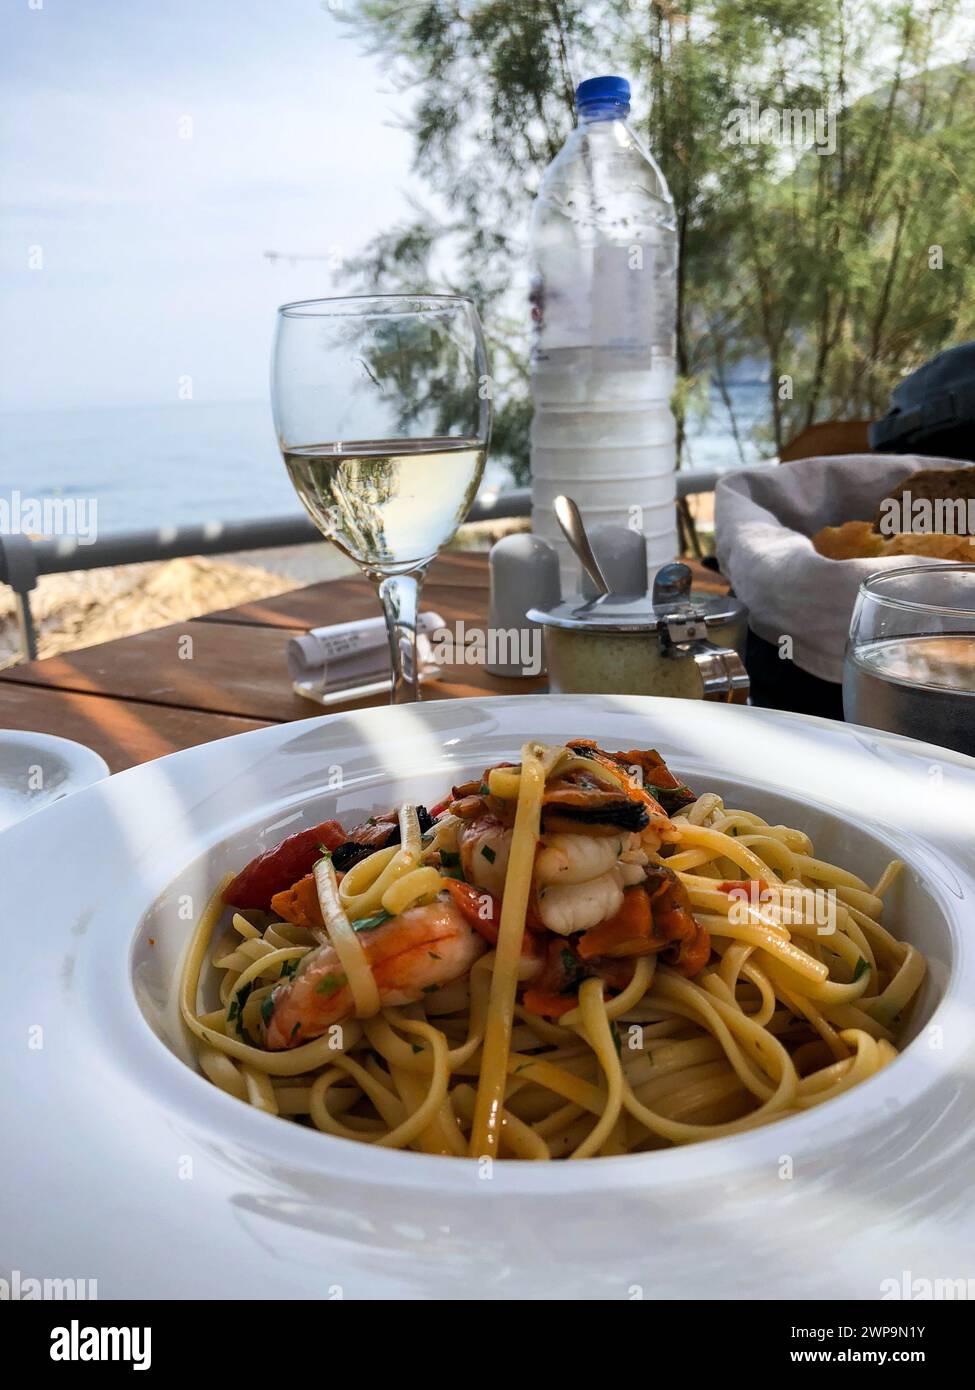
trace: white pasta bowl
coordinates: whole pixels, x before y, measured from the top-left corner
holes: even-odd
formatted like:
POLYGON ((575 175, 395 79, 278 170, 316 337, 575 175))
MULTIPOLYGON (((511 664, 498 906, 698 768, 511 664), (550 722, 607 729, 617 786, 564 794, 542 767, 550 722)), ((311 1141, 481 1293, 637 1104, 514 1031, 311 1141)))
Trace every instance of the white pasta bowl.
POLYGON ((8 988, 0 1022, 5 1058, 0 1093, 8 1139, 0 1165, 0 1256, 23 1276, 97 1278, 100 1297, 804 1297, 896 1297, 915 1278, 968 1278, 973 1231, 969 1183, 975 1151, 975 970, 968 938, 975 927, 975 762, 942 749, 855 727, 759 710, 637 697, 525 697, 444 702, 329 716, 218 741, 118 775, 14 827, 2 835, 8 988), (564 1163, 472 1163, 352 1143, 258 1112, 216 1089, 197 1072, 175 1005, 176 966, 195 919, 220 876, 295 829, 334 815, 347 824, 403 798, 432 803, 451 785, 516 752, 529 737, 558 743, 572 736, 593 737, 606 747, 656 747, 695 790, 808 832, 818 854, 872 881, 893 856, 907 864, 886 902, 884 925, 925 953, 930 969, 902 1054, 878 1075, 829 1103, 757 1130, 664 1152, 564 1163))

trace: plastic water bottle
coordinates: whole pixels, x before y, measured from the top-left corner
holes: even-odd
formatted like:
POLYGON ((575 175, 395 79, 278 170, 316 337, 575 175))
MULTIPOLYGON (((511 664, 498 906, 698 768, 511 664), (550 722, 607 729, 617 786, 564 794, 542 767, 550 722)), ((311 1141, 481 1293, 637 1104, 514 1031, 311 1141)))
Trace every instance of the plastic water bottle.
POLYGON ((609 522, 627 524, 645 534, 649 573, 676 556, 675 467, 675 423, 669 403, 675 382, 677 232, 673 204, 662 172, 628 126, 630 87, 625 78, 607 75, 582 82, 576 92, 578 125, 543 176, 533 211, 530 236, 533 337, 531 379, 534 413, 531 434, 533 531, 557 547, 564 590, 572 586, 577 567, 552 511, 553 499, 562 491, 575 498, 587 523, 609 522))

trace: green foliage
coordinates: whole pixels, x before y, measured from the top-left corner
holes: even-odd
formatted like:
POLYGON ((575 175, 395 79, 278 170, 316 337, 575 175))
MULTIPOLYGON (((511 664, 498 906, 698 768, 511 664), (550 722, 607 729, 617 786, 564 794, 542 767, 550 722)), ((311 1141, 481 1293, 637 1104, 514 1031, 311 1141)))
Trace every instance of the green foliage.
POLYGON ((768 443, 777 448, 818 419, 874 418, 885 409, 892 385, 942 347, 975 335, 972 262, 975 258, 975 75, 960 62, 965 35, 959 0, 685 0, 679 10, 667 0, 425 0, 363 0, 347 21, 415 100, 411 121, 415 170, 431 188, 431 205, 415 208, 409 224, 379 233, 350 271, 364 288, 462 290, 475 296, 485 324, 496 382, 495 453, 508 456, 520 481, 528 475, 527 311, 511 286, 524 262, 528 209, 541 172, 561 146, 573 122, 572 90, 580 78, 604 71, 623 71, 634 82, 633 125, 659 160, 674 197, 679 226, 678 363, 681 381, 674 403, 680 426, 711 382, 725 392, 731 434, 739 436, 725 384, 729 368, 746 357, 766 364, 770 378, 768 443), (835 147, 829 154, 766 141, 732 143, 752 102, 762 111, 832 111, 835 147))

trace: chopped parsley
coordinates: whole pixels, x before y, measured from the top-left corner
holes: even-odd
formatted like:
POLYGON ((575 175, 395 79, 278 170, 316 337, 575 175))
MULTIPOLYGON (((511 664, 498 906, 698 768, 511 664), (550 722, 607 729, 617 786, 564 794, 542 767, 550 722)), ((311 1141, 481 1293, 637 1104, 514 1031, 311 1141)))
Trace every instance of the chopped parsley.
POLYGON ((232 1000, 228 1012, 228 1021, 236 1022, 238 1026, 238 1031, 242 1031, 240 1027, 240 1019, 248 998, 254 986, 253 981, 242 987, 232 1000))
POLYGON ((481 854, 488 862, 493 864, 496 859, 496 853, 489 845, 483 845, 481 848, 481 854))
POLYGON ((480 795, 489 795, 490 791, 489 786, 487 782, 482 782, 480 785, 478 790, 480 795))
POLYGON ((301 1021, 296 1022, 291 1032, 290 1037, 292 1040, 296 1035, 301 1027, 301 1021))
POLYGON ((321 857, 328 860, 332 859, 332 853, 330 849, 323 844, 320 843, 318 847, 321 853, 321 857))
POLYGON ((412 1042, 411 1047, 413 1053, 416 1054, 422 1053, 423 1049, 424 1048, 420 1045, 412 1042))
POLYGON ((384 910, 381 910, 373 915, 353 920, 350 924, 353 930, 357 932, 369 930, 376 928, 391 919, 392 915, 384 910))
POLYGON ((330 973, 322 978, 314 990, 316 994, 329 998, 339 991, 346 983, 346 977, 342 975, 330 973))
POLYGON ((444 876, 466 881, 462 870, 460 853, 445 850, 440 850, 440 865, 444 876))
POLYGON ((437 992, 440 986, 435 984, 425 986, 422 991, 425 994, 429 994, 435 992, 437 992))
POLYGON ((303 959, 299 957, 282 963, 279 975, 279 979, 292 978, 303 959))
POLYGON ((869 964, 863 957, 859 957, 853 975, 854 982, 860 979, 863 974, 869 970, 869 964))
POLYGON ((262 1002, 261 1007, 261 1018, 266 1028, 269 1024, 274 1010, 273 992, 268 994, 262 1002))

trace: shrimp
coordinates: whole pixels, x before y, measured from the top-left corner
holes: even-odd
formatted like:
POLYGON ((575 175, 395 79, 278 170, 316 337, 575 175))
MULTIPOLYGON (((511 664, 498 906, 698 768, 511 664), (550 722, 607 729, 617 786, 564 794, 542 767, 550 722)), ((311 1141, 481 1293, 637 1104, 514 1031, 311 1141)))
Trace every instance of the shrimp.
POLYGON ((580 884, 598 877, 612 867, 629 839, 629 835, 620 834, 611 838, 595 837, 582 834, 547 834, 542 837, 535 863, 535 883, 540 887, 557 884, 580 884))
MULTIPOLYGON (((621 905, 623 887, 644 880, 646 855, 640 848, 640 833, 617 830, 612 834, 546 833, 541 838, 534 869, 531 921, 563 936, 586 929, 613 915, 621 905)), ((459 835, 461 865, 467 882, 498 897, 502 897, 513 832, 492 814, 484 814, 465 824, 459 835)))
MULTIPOLYGON (((474 931, 462 913, 451 901, 439 900, 411 908, 379 926, 359 934, 384 1007, 407 1004, 465 976, 487 947, 485 941, 474 931)), ((305 955, 293 979, 277 986, 272 995, 272 1006, 264 1043, 269 1050, 283 1050, 309 1041, 354 1013, 354 999, 338 955, 332 944, 324 944, 305 955)))
POLYGON ((630 887, 644 882, 647 876, 645 867, 637 863, 620 861, 617 865, 624 887, 630 887))
POLYGON ((623 899, 622 876, 615 863, 608 871, 583 883, 559 883, 540 889, 538 893, 538 911, 542 924, 552 932, 564 936, 586 930, 615 915, 622 905, 623 899))
POLYGON ((645 877, 646 854, 640 847, 640 834, 622 831, 612 838, 577 834, 546 834, 542 836, 535 864, 534 881, 538 888, 559 884, 580 884, 601 876, 615 864, 620 869, 624 886, 641 882, 645 877))
POLYGON ((486 890, 496 897, 501 897, 503 893, 513 831, 505 826, 499 818, 489 813, 463 824, 459 837, 461 864, 466 881, 486 890))

